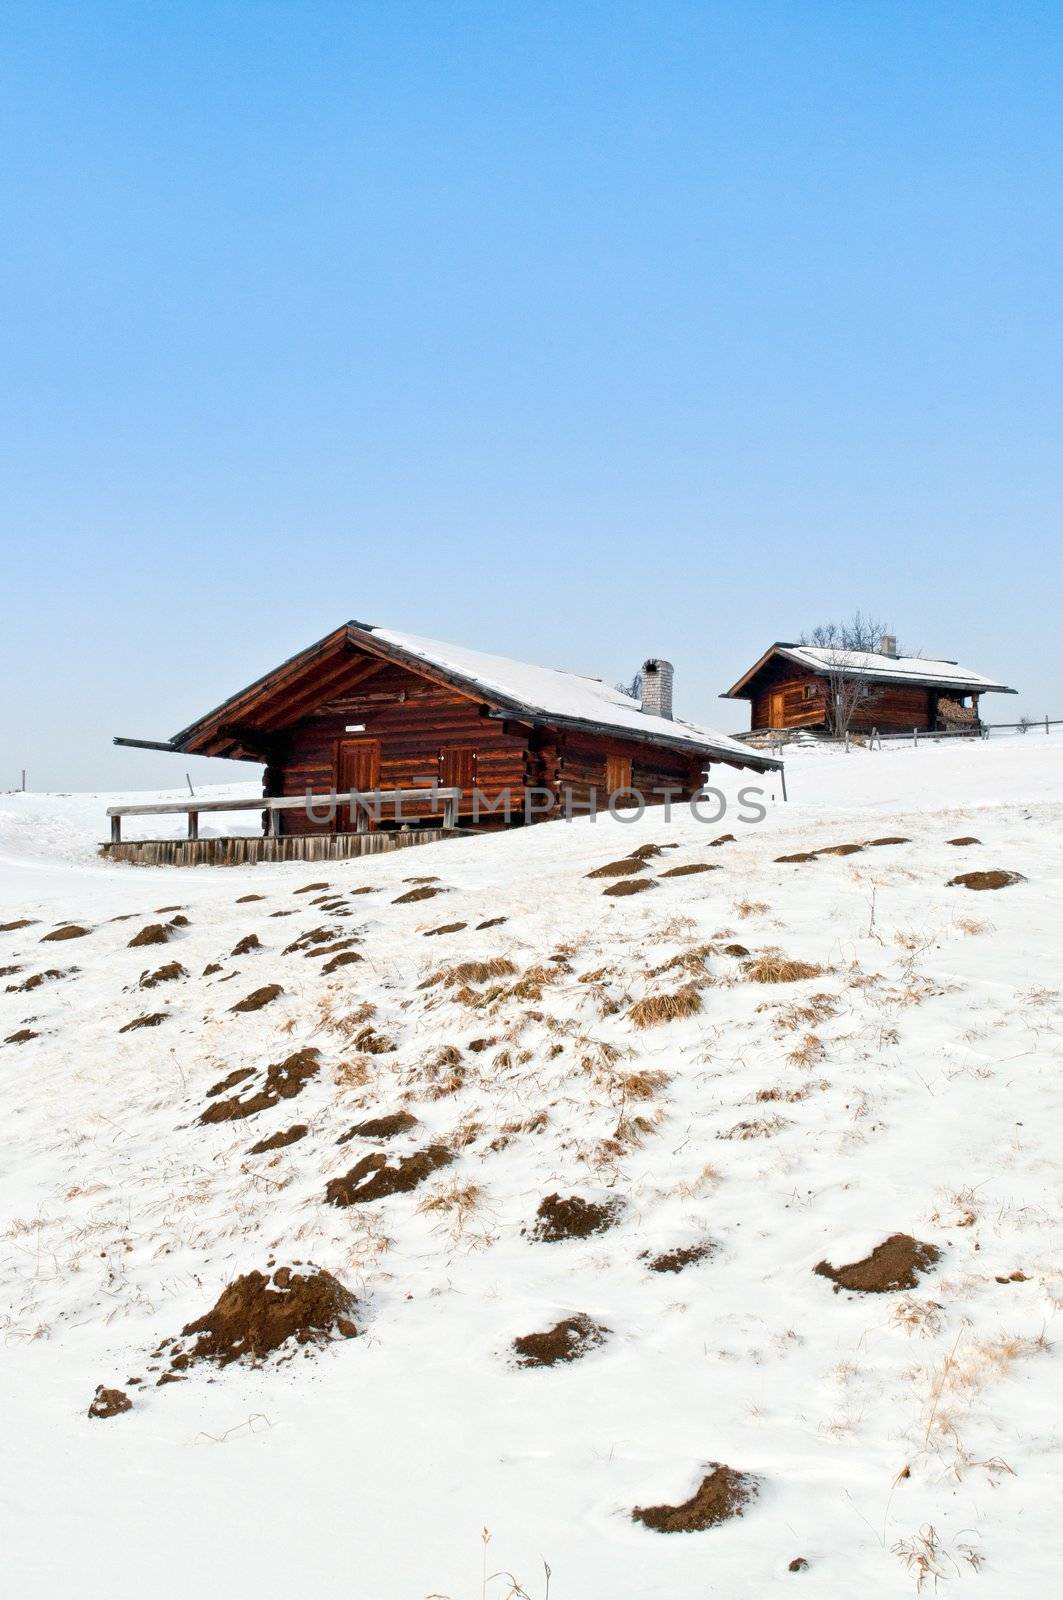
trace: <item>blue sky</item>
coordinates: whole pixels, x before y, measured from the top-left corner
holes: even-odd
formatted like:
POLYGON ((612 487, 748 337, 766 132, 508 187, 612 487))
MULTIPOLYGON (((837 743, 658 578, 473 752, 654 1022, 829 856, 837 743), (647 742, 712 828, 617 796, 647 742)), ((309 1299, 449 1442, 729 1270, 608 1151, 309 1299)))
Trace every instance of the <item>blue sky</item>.
MULTIPOLYGON (((182 782, 182 759, 111 749, 112 733, 161 738, 348 616, 620 679, 652 652, 675 660, 679 712, 733 728, 742 710, 715 698, 770 642, 861 607, 886 616, 906 646, 999 674, 1023 694, 991 702, 989 715, 1063 714, 1062 370, 1063 10, 1058 4, 598 3, 117 3, 20 1, 0 13, 1 589, 0 789, 29 769, 31 787, 85 788, 182 782)), ((202 780, 241 769, 193 761, 202 780)))

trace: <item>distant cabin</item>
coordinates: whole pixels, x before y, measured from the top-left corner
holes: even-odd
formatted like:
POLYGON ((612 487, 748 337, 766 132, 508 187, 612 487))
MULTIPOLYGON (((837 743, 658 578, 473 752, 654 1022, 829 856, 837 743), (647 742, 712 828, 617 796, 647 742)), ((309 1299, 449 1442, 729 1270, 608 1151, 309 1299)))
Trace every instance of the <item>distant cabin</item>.
POLYGON ((450 823, 487 829, 546 818, 595 804, 604 809, 609 794, 635 787, 650 804, 662 804, 664 788, 678 801, 695 795, 714 763, 764 772, 781 764, 727 736, 673 715, 671 663, 655 657, 642 663, 640 697, 612 687, 599 678, 523 663, 351 620, 285 662, 163 743, 122 739, 117 742, 256 763, 264 768, 264 797, 289 799, 288 809, 275 808, 268 821, 276 843, 305 834, 352 834, 358 824, 343 804, 330 820, 308 815, 301 797, 355 791, 417 791, 421 798, 404 795, 400 817, 386 804, 372 830, 440 827, 440 809, 431 803, 430 787, 459 791, 450 823))
POLYGON ((877 651, 857 652, 777 642, 720 698, 749 700, 751 731, 786 730, 827 730, 831 725, 828 706, 843 680, 849 681, 853 710, 848 726, 858 732, 932 731, 947 730, 977 732, 980 726, 980 697, 986 693, 1016 693, 1013 689, 951 661, 897 655, 895 639, 884 635, 877 651))

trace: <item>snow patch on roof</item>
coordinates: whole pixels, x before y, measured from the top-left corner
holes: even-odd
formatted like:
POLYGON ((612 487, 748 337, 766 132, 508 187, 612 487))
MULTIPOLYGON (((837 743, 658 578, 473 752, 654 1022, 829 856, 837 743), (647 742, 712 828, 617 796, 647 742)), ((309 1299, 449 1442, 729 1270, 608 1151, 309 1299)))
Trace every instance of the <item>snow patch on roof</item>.
POLYGON ((819 670, 843 668, 866 678, 917 680, 969 689, 1005 690, 1005 685, 950 661, 908 656, 888 656, 875 652, 865 652, 799 645, 779 646, 780 652, 792 660, 819 670))
POLYGON ((547 720, 555 718, 594 723, 621 733, 629 731, 675 745, 678 741, 699 746, 707 753, 737 759, 748 765, 761 765, 765 759, 728 735, 679 718, 668 719, 643 712, 639 701, 598 679, 568 671, 526 663, 376 626, 365 630, 377 639, 442 670, 468 680, 487 694, 518 706, 547 720))

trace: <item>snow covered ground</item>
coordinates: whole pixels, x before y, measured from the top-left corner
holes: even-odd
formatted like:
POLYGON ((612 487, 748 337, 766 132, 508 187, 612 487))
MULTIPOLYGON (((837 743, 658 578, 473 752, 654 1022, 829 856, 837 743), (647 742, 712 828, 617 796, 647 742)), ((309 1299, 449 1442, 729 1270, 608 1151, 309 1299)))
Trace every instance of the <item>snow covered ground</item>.
POLYGON ((369 1600, 496 1599, 512 1592, 483 1555, 536 1599, 566 1600, 727 1600, 795 1589, 829 1599, 912 1595, 918 1582, 991 1600, 1048 1594, 1057 1582, 1063 1449, 1057 1311, 1063 1301, 1059 944, 1063 929, 1063 740, 1030 734, 983 744, 792 754, 785 806, 770 781, 729 774, 728 793, 753 782, 770 792, 764 822, 598 818, 344 863, 188 871, 110 866, 94 853, 109 796, 0 795, 0 923, 29 923, 0 932, 0 1042, 0 1078, 5 1157, 0 1165, 0 1538, 7 1593, 171 1600, 197 1590, 262 1600, 316 1590, 369 1600), (190 1367, 184 1381, 157 1386, 159 1342, 208 1310, 234 1276, 296 1261, 324 1267, 357 1294, 360 1335, 262 1366, 190 1367), (698 1533, 659 1534, 632 1520, 633 1507, 685 1501, 716 1462, 758 1480, 745 1514, 698 1533), (320 1065, 299 1094, 240 1120, 200 1123, 218 1080, 312 1047, 320 1065), (941 1252, 910 1290, 840 1293, 814 1266, 853 1262, 898 1232, 941 1252), (396 1159, 440 1146, 451 1159, 411 1191, 341 1209, 324 1189, 374 1150, 396 1159), (603 1343, 569 1365, 519 1368, 511 1341, 581 1312, 609 1331, 603 1343), (537 1207, 553 1193, 618 1207, 609 1231, 550 1244, 534 1237, 537 1207), (617 898, 590 872, 652 842, 648 892, 617 898), (418 1121, 388 1141, 342 1136, 363 1120, 404 1110, 418 1121), (750 982, 764 951, 821 969, 790 981, 750 982), (98 1383, 126 1390, 133 1409, 103 1422, 85 1415, 98 1383), (946 886, 955 875, 988 868, 1026 879, 993 893, 946 886), (653 1256, 701 1244, 708 1253, 678 1274, 650 1270, 653 1256), (688 1014, 639 1028, 639 1003, 672 996, 688 1014), (906 840, 788 864, 775 857, 886 838, 906 840), (315 956, 318 930, 361 959, 342 966, 315 956), (307 1132, 287 1147, 252 1155, 251 1145, 297 1124, 307 1132), (259 1011, 230 1008, 271 984, 281 991, 259 1011), (153 923, 167 943, 129 947, 153 923), (179 973, 146 989, 141 980, 176 962, 179 973), (41 942, 71 923, 85 935, 41 942))

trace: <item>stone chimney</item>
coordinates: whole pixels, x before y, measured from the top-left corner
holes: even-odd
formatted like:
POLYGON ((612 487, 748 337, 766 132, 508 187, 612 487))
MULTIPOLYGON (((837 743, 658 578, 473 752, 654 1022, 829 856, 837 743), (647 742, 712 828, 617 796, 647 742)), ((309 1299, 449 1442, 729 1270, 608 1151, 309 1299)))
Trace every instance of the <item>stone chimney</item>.
POLYGON ((641 672, 642 709, 645 713, 671 719, 673 714, 672 706, 674 669, 672 662, 659 658, 649 658, 642 663, 641 672))
POLYGON ((880 637, 879 646, 879 653, 892 658, 896 658, 897 654, 897 645, 896 636, 885 634, 880 637))

